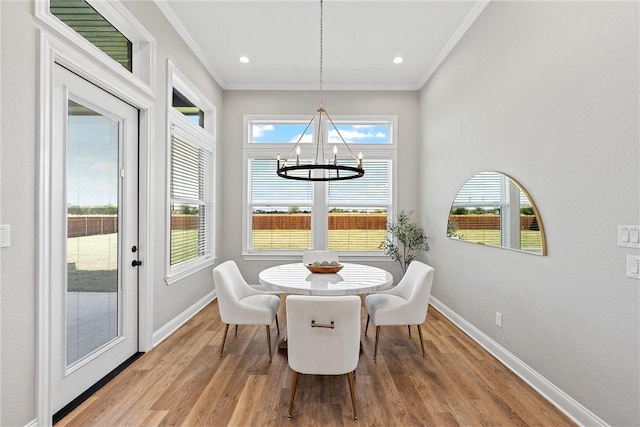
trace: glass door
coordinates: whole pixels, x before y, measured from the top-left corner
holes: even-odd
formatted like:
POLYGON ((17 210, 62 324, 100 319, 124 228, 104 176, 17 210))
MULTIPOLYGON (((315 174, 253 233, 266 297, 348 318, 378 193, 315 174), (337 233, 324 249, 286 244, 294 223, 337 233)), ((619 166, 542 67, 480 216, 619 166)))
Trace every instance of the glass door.
POLYGON ((53 156, 57 158, 52 171, 54 188, 60 188, 60 195, 52 197, 55 226, 51 244, 61 252, 54 255, 54 273, 52 339, 52 377, 54 411, 58 411, 130 357, 137 352, 137 267, 137 177, 138 110, 60 66, 56 66, 54 78, 53 117, 54 141, 53 156))

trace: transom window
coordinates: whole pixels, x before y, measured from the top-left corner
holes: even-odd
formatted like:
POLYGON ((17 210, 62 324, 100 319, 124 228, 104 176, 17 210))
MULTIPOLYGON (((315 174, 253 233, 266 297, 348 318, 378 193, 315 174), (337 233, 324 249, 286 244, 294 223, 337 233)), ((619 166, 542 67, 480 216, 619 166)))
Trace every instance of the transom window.
MULTIPOLYGON (((126 80, 140 90, 149 95, 154 96, 155 65, 154 61, 155 49, 155 41, 153 37, 121 1, 89 0, 38 0, 33 3, 35 17, 46 32, 51 32, 60 37, 63 42, 72 44, 113 73, 126 80)), ((74 68, 74 63, 60 65, 74 68)))
MULTIPOLYGON (((243 249, 245 256, 298 255, 301 251, 311 249, 332 249, 350 255, 384 255, 379 243, 385 240, 387 219, 394 213, 393 181, 396 146, 394 139, 396 117, 370 118, 334 118, 334 123, 348 144, 357 145, 357 152, 363 152, 365 176, 354 180, 318 182, 288 180, 278 177, 276 155, 280 153, 284 159, 302 134, 300 161, 309 162, 315 155, 316 132, 323 131, 325 140, 339 148, 338 161, 347 165, 354 161, 329 122, 318 123, 314 121, 308 128, 310 118, 270 118, 245 116, 246 139, 244 152, 245 164, 245 202, 247 215, 243 229, 244 242, 243 249)), ((332 149, 325 154, 333 156, 332 149)))
POLYGON ((301 143, 311 143, 314 129, 313 123, 308 127, 308 121, 295 120, 283 121, 280 122, 255 120, 251 122, 249 130, 249 142, 258 144, 265 143, 296 143, 300 137, 304 133, 301 143))
POLYGON ((191 102, 188 98, 177 90, 178 89, 173 88, 172 101, 172 105, 174 109, 181 113, 192 122, 198 126, 204 129, 204 111, 191 102))
POLYGON ((380 122, 371 121, 358 123, 359 122, 346 122, 334 121, 335 129, 331 124, 327 124, 328 137, 328 141, 335 143, 341 142, 340 138, 337 133, 336 129, 349 144, 392 144, 392 125, 390 121, 380 122))
POLYGON ((75 31, 130 72, 132 71, 132 43, 106 19, 84 0, 50 0, 50 12, 75 31))

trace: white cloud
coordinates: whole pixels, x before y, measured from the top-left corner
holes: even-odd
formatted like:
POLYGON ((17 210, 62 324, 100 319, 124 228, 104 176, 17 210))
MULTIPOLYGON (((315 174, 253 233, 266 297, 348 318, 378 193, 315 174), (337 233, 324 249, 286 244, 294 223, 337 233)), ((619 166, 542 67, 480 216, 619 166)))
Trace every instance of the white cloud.
MULTIPOLYGON (((370 132, 362 132, 355 130, 343 130, 339 132, 346 141, 350 141, 355 140, 367 138, 373 138, 376 136, 370 132)), ((341 141, 337 131, 334 129, 329 132, 329 142, 339 142, 341 141)))
POLYGON ((264 125, 253 125, 252 129, 252 133, 254 138, 259 138, 263 136, 264 136, 264 132, 272 131, 276 128, 272 125, 268 124, 264 125))
MULTIPOLYGON (((300 142, 305 143, 309 143, 313 142, 312 139, 313 134, 308 133, 304 135, 300 141, 300 142)), ((297 134, 296 136, 292 138, 289 142, 297 142, 301 135, 302 134, 297 134)))
POLYGON ((361 124, 363 125, 353 125, 351 126, 355 129, 363 129, 376 127, 378 125, 365 125, 361 124))

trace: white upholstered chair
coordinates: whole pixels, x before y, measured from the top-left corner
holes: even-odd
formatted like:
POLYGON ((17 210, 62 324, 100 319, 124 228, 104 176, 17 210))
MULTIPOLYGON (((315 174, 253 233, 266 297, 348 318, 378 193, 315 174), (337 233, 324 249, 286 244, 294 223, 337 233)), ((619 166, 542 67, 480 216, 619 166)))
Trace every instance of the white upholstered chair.
POLYGON ((225 329, 220 351, 220 358, 222 355, 230 323, 231 324, 237 325, 266 325, 267 341, 270 359, 272 358, 270 326, 275 319, 278 335, 279 329, 277 314, 280 304, 280 296, 258 291, 249 286, 242 276, 234 261, 227 261, 214 268, 213 274, 221 320, 225 323, 225 329))
POLYGON ((294 372, 288 415, 291 419, 293 405, 299 374, 332 375, 347 375, 355 420, 357 417, 353 374, 358 364, 360 341, 360 322, 361 300, 359 296, 312 296, 292 295, 287 297, 286 302, 288 341, 288 364, 294 372))
POLYGON ((338 262, 339 260, 338 254, 336 251, 324 250, 309 250, 303 252, 303 262, 306 266, 306 264, 310 264, 317 261, 318 262, 327 261, 329 262, 334 261, 338 262))
POLYGON ((371 294, 365 297, 365 304, 368 315, 365 330, 366 336, 370 318, 376 326, 376 333, 374 357, 376 361, 379 341, 380 326, 399 325, 408 325, 410 330, 410 325, 417 325, 423 356, 426 357, 422 336, 421 325, 426 319, 434 273, 434 268, 418 261, 412 261, 409 265, 405 274, 396 287, 383 292, 371 294))

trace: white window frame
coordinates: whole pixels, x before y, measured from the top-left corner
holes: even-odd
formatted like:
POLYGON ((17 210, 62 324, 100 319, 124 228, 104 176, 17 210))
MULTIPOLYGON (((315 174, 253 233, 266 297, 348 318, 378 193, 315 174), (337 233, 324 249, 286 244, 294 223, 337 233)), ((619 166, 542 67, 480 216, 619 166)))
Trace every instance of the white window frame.
MULTIPOLYGON (((272 159, 276 163, 276 155, 280 152, 281 158, 285 158, 293 146, 293 143, 252 143, 252 124, 257 122, 270 123, 309 122, 312 116, 292 115, 244 115, 243 150, 243 196, 242 255, 245 260, 294 260, 300 257, 302 251, 254 251, 250 247, 252 211, 250 191, 249 159, 272 159)), ((342 115, 330 117, 336 125, 343 124, 389 123, 389 133, 391 141, 387 143, 348 143, 355 153, 362 152, 364 156, 364 168, 366 172, 366 160, 376 159, 391 160, 389 179, 390 202, 387 214, 389 219, 394 217, 397 210, 397 115, 342 115)), ((327 182, 313 182, 311 226, 311 246, 315 249, 326 249, 328 244, 328 190, 329 186, 327 182)), ((387 257, 383 251, 375 252, 344 251, 340 253, 340 258, 355 261, 379 260, 387 257)), ((313 136, 313 144, 315 144, 317 132, 325 132, 325 141, 328 141, 327 132, 331 126, 327 119, 326 125, 314 123, 313 136)), ((329 151, 333 143, 329 143, 329 151)))
POLYGON ((166 253, 166 268, 165 281, 167 285, 171 285, 196 272, 213 265, 215 261, 215 164, 216 140, 216 108, 178 69, 169 59, 167 68, 168 82, 166 91, 167 107, 167 135, 166 154, 167 162, 166 166, 167 176, 166 253), (208 250, 203 256, 171 266, 170 250, 171 234, 171 161, 172 133, 174 129, 179 130, 181 134, 189 136, 189 143, 210 153, 210 181, 206 182, 207 206, 205 219, 208 231, 206 246, 208 250), (204 115, 204 129, 194 123, 172 106, 172 100, 174 88, 202 111, 204 115))
POLYGON ((155 84, 155 39, 124 5, 118 0, 109 1, 93 0, 85 0, 132 43, 132 72, 130 72, 121 65, 50 12, 50 0, 37 0, 35 4, 35 16, 38 21, 47 28, 77 46, 86 54, 111 71, 153 97, 155 84))

